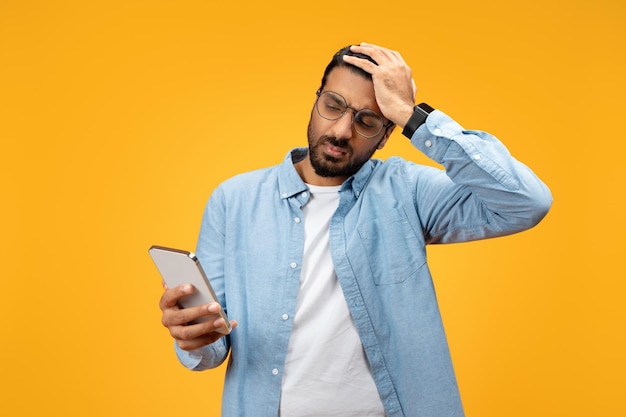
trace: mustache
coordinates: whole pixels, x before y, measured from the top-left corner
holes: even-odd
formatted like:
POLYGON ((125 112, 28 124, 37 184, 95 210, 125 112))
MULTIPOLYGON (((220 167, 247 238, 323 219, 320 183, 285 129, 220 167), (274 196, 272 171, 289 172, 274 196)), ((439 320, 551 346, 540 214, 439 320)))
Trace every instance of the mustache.
POLYGON ((330 136, 321 136, 318 142, 320 144, 327 142, 333 146, 344 149, 347 151, 351 152, 352 150, 349 144, 348 140, 342 139, 337 139, 336 137, 330 136))

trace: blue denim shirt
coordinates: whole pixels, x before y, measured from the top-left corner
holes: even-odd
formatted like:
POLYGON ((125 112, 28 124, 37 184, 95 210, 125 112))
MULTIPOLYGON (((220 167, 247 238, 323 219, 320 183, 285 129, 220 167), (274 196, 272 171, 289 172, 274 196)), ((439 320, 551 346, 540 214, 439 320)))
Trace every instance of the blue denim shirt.
MULTIPOLYGON (((496 138, 484 132, 465 130, 441 111, 434 111, 410 139, 414 146, 445 167, 445 171, 393 157, 384 162, 372 159, 341 186, 339 206, 331 221, 330 232, 331 253, 337 275, 366 353, 387 416, 455 417, 464 415, 446 339, 426 258, 426 245, 432 243, 452 243, 500 236, 518 232, 536 225, 548 211, 552 201, 550 191, 526 166, 514 159, 496 138)), ((309 199, 307 187, 292 165, 306 156, 306 149, 291 150, 281 165, 236 176, 224 182, 211 195, 203 219, 196 252, 229 318, 238 320, 239 326, 231 335, 199 350, 188 352, 175 348, 180 361, 191 370, 202 370, 220 365, 230 353, 222 404, 222 416, 278 416, 281 382, 298 292, 304 242, 303 207, 309 199)))

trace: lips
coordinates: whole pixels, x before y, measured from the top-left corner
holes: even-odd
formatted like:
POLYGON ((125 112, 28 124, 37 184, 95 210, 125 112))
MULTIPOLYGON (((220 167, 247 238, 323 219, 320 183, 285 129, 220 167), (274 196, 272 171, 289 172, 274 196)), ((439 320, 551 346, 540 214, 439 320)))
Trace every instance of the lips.
POLYGON ((329 142, 328 141, 323 143, 325 153, 330 156, 337 158, 341 157, 346 154, 347 154, 347 150, 344 148, 337 146, 333 145, 329 142))

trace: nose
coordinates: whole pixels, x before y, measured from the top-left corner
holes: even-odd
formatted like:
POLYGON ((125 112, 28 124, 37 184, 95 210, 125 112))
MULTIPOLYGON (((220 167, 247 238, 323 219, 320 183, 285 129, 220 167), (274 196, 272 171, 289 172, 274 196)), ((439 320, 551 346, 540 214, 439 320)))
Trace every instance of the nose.
POLYGON ((349 139, 353 136, 354 132, 353 127, 353 114, 351 109, 347 109, 347 110, 339 119, 335 120, 333 125, 331 131, 334 137, 338 139, 349 139))

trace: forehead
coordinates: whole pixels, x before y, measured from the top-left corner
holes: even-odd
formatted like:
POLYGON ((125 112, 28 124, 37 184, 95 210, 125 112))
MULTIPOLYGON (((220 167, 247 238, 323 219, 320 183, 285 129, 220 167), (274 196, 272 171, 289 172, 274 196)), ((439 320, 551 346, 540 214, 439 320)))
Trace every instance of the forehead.
POLYGON ((358 109, 367 108, 378 111, 379 109, 376 100, 372 81, 369 80, 345 67, 335 67, 329 74, 325 85, 323 91, 333 91, 342 95, 350 106, 358 109))

